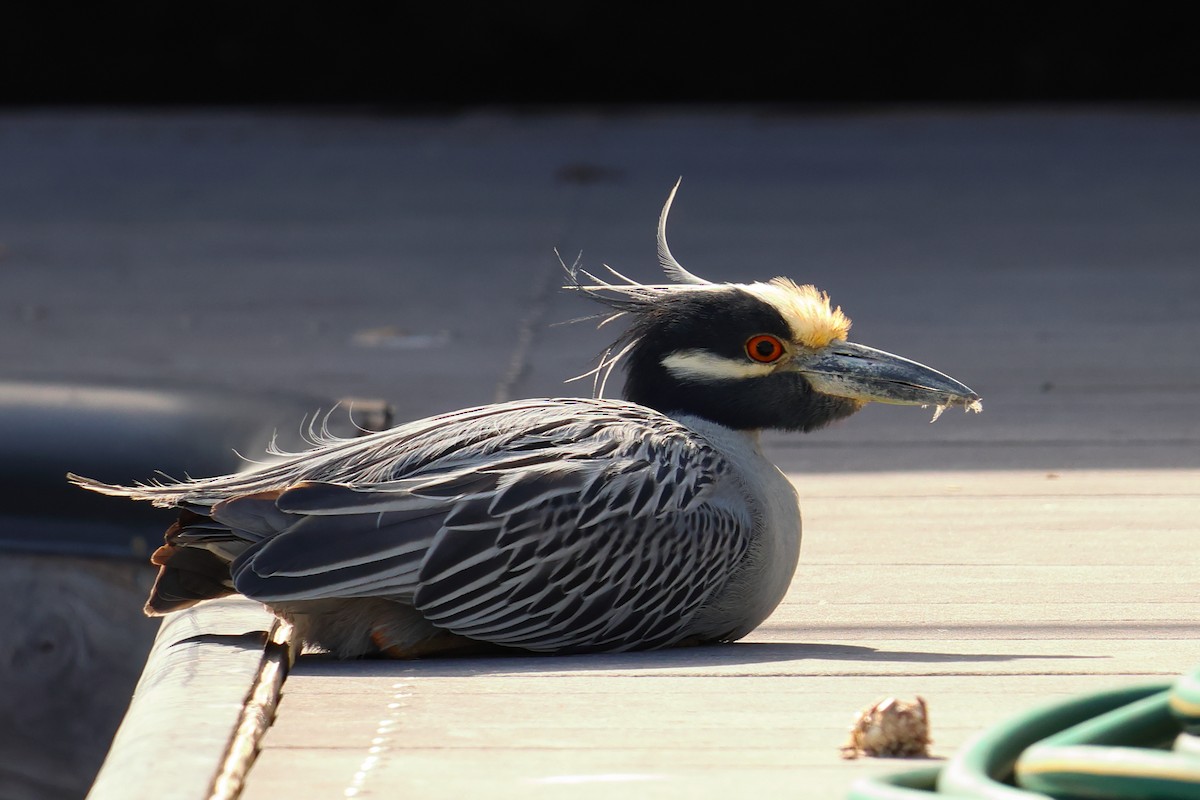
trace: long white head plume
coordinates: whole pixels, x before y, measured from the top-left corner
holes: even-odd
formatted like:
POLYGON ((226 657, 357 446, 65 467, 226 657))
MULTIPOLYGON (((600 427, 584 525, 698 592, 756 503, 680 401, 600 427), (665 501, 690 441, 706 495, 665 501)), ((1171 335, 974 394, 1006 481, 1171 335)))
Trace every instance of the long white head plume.
POLYGON ((681 176, 670 192, 659 218, 657 234, 657 249, 659 262, 667 276, 672 280, 678 283, 699 285, 712 283, 695 275, 683 267, 673 256, 668 245, 666 237, 666 224, 670 209, 682 179, 681 176))
MULTIPOLYGON (((605 265, 610 278, 602 278, 580 267, 578 259, 570 267, 562 263, 570 282, 564 288, 577 291, 609 307, 613 312, 602 316, 601 327, 627 314, 645 314, 678 296, 700 292, 743 291, 775 308, 792 329, 794 341, 806 347, 820 348, 837 339, 846 339, 851 322, 839 308, 832 308, 827 294, 810 285, 799 285, 790 279, 776 278, 766 282, 740 283, 715 283, 696 276, 680 265, 672 255, 666 241, 666 222, 681 179, 673 187, 661 212, 658 227, 658 254, 660 263, 671 283, 659 284, 642 284, 605 265)), ((598 396, 602 395, 604 383, 614 368, 637 341, 623 337, 611 348, 607 351, 595 368, 571 380, 592 377, 596 379, 598 396)))
POLYGON ((666 275, 673 282, 661 284, 643 284, 626 276, 607 265, 602 265, 612 278, 604 279, 580 267, 578 259, 569 267, 559 258, 571 282, 564 288, 576 290, 615 309, 615 313, 605 316, 601 324, 605 324, 628 313, 641 313, 670 297, 700 291, 723 291, 734 289, 745 291, 777 309, 797 332, 796 339, 807 346, 820 347, 836 338, 845 338, 851 322, 839 309, 833 309, 826 294, 809 285, 799 285, 790 279, 782 278, 748 284, 716 283, 696 276, 677 262, 670 251, 666 238, 666 222, 682 178, 672 188, 660 214, 657 232, 657 246, 659 261, 666 275))

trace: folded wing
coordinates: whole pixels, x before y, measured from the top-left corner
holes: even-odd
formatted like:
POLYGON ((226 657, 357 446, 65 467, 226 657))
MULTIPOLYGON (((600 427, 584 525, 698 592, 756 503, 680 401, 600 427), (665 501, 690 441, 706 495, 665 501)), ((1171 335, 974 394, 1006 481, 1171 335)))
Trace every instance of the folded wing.
POLYGON ((171 504, 207 511, 212 523, 178 530, 173 545, 200 547, 229 554, 234 588, 265 603, 331 598, 385 597, 412 606, 439 627, 480 640, 538 650, 617 649, 671 644, 692 616, 723 583, 745 551, 752 524, 725 461, 703 439, 668 418, 616 401, 560 400, 509 404, 453 414, 363 438, 334 443, 250 474, 142 490, 175 491, 171 504))

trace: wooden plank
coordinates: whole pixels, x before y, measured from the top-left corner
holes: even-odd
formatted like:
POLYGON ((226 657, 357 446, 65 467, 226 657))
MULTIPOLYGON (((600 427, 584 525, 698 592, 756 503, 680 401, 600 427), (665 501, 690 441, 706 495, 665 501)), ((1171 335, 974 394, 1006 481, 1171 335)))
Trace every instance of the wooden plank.
POLYGON ((103 761, 153 641, 157 625, 143 616, 141 608, 155 572, 147 565, 119 561, 12 553, 0 554, 0 721, 0 797, 48 800, 74 800, 85 795, 103 761))
POLYGON ((89 800, 208 800, 243 716, 244 708, 262 669, 269 636, 277 622, 261 605, 239 597, 207 602, 164 619, 124 719, 88 796, 89 800))
MULTIPOLYGON (((857 471, 852 485, 835 477, 794 473, 789 476, 797 486, 802 506, 810 515, 814 509, 811 502, 816 498, 839 498, 850 499, 868 497, 908 498, 1008 497, 1032 500, 1043 497, 1091 498, 1097 496, 1122 499, 1167 496, 1200 499, 1200 469, 1157 470, 1151 475, 1141 475, 1135 470, 1075 469, 1061 473, 1041 471, 1028 468, 1014 470, 991 470, 981 473, 961 470, 857 471)), ((828 505, 839 513, 826 515, 837 520, 845 510, 842 506, 828 505)))
MULTIPOLYGON (((781 272, 822 287, 855 318, 854 339, 929 363, 973 385, 986 399, 983 416, 948 415, 932 427, 918 409, 871 407, 844 424, 805 436, 765 436, 766 447, 798 481, 807 520, 803 560, 792 595, 748 643, 716 650, 559 660, 528 658, 408 664, 300 662, 245 797, 460 796, 839 796, 851 777, 898 764, 836 759, 850 714, 882 693, 921 691, 931 699, 938 756, 984 725, 1038 701, 1161 675, 1192 666, 1197 601, 1189 594, 1200 449, 1195 250, 1198 118, 1184 114, 882 114, 842 118, 723 113, 512 115, 504 113, 407 119, 108 114, 89 117, 36 113, 0 119, 0 166, 24 187, 0 214, 11 313, 0 318, 0 357, 19 374, 201 382, 395 398, 400 420, 511 396, 588 394, 591 386, 561 382, 586 370, 616 331, 548 324, 595 311, 554 293, 554 247, 653 281, 653 222, 670 181, 687 176, 672 222, 672 246, 685 265, 715 280, 763 279, 781 272), (555 179, 583 154, 612 178, 585 185, 555 179)), ((231 653, 179 641, 180 669, 214 683, 164 705, 163 728, 189 744, 166 749, 141 745, 145 758, 105 778, 126 787, 168 776, 173 787, 205 770, 188 759, 230 730, 204 719, 231 716, 243 664, 218 681, 231 653)))
MULTIPOLYGON (((893 674, 866 676, 834 672, 821 676, 622 676, 535 671, 523 676, 481 675, 455 679, 424 676, 420 670, 404 675, 398 671, 372 695, 324 694, 296 674, 295 702, 284 702, 244 798, 258 800, 286 791, 305 796, 350 796, 388 793, 437 797, 463 797, 489 782, 488 797, 521 797, 534 790, 545 797, 575 797, 579 786, 619 784, 624 796, 658 798, 663 786, 697 797, 725 798, 736 784, 739 795, 760 794, 781 785, 804 787, 809 797, 838 797, 857 776, 911 766, 893 761, 843 761, 837 753, 856 710, 888 695, 923 696, 931 702, 936 758, 944 758, 975 732, 1017 711, 1060 697, 1149 679, 1141 675, 898 676, 893 674)), ((355 683, 350 673, 325 683, 355 683)))
POLYGON ((1200 616, 1191 512, 1197 503, 1193 474, 1123 471, 1064 472, 1055 478, 1029 470, 998 473, 794 475, 805 498, 807 532, 801 565, 786 601, 761 628, 737 645, 659 653, 351 663, 309 657, 298 662, 243 798, 261 800, 284 793, 301 797, 403 794, 427 797, 577 797, 619 792, 629 798, 758 796, 776 792, 831 798, 842 796, 856 777, 915 765, 884 760, 842 761, 838 752, 855 711, 887 695, 923 696, 930 702, 936 757, 943 757, 984 727, 1051 699, 1122 685, 1168 680, 1194 665, 1200 616))

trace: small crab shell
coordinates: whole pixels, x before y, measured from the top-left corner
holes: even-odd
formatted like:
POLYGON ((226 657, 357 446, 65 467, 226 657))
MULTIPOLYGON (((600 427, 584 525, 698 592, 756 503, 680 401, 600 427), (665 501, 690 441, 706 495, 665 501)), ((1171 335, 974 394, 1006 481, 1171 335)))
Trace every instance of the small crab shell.
POLYGON ((930 743, 928 709, 924 699, 918 695, 915 702, 909 702, 889 697, 859 712, 851 726, 849 740, 841 748, 843 758, 853 759, 863 755, 873 757, 927 757, 930 743))

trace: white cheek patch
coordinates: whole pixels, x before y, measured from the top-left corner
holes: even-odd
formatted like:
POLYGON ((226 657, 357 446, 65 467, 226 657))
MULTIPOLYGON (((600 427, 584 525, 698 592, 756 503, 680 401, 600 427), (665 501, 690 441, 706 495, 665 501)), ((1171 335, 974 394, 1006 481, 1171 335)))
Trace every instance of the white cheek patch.
POLYGON ((755 363, 747 360, 725 358, 704 350, 685 350, 673 353, 662 359, 661 363, 671 375, 679 379, 707 381, 728 380, 736 380, 767 376, 773 372, 776 365, 755 363))

